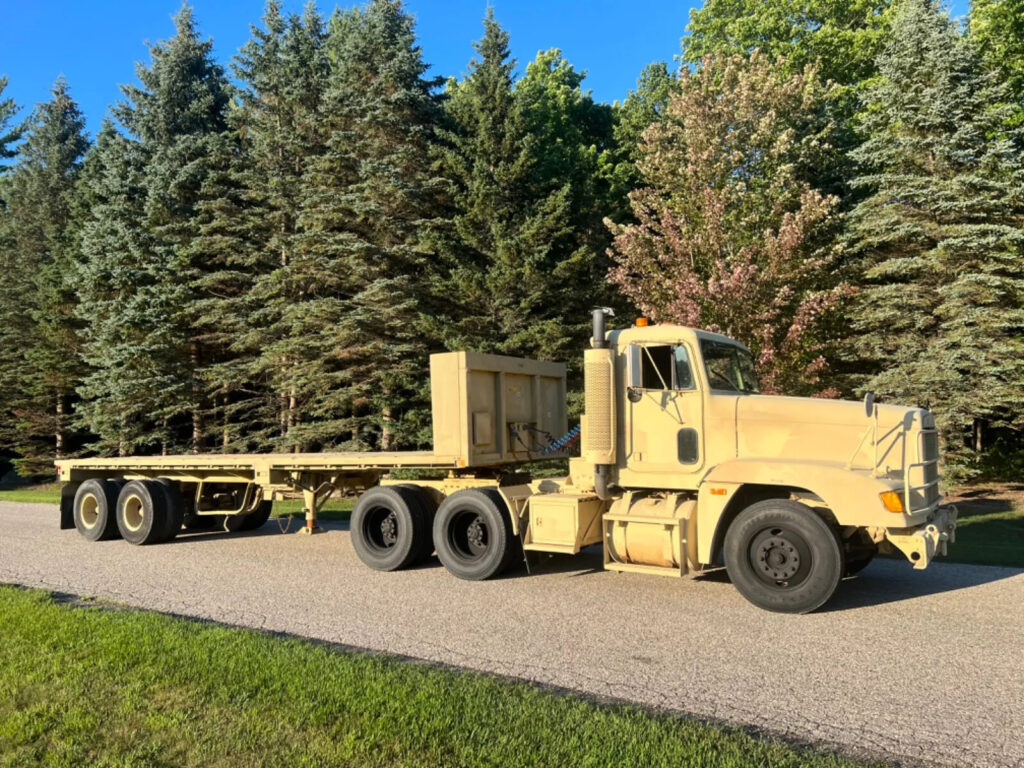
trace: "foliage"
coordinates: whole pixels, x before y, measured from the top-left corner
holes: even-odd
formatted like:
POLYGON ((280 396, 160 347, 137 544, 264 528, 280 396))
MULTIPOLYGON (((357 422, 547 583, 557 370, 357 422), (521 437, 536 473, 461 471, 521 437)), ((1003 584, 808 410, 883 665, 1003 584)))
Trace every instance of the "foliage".
POLYGON ((850 233, 866 283, 854 311, 854 349, 872 374, 861 385, 900 402, 927 405, 935 412, 945 443, 952 481, 975 472, 981 426, 1024 428, 1024 305, 1024 164, 1018 148, 1019 131, 1006 126, 1013 107, 1006 103, 1004 86, 984 67, 971 39, 962 37, 949 18, 922 0, 905 0, 893 22, 893 39, 878 61, 881 77, 867 92, 868 103, 862 122, 870 138, 853 154, 863 170, 856 183, 871 193, 851 214, 850 233))
POLYGON ((820 78, 846 86, 857 85, 874 74, 876 54, 884 47, 887 35, 887 11, 893 0, 852 0, 845 2, 830 0, 775 0, 769 3, 758 0, 706 0, 702 7, 691 11, 687 34, 683 39, 683 59, 694 64, 711 55, 748 54, 757 48, 771 59, 782 58, 790 72, 799 73, 809 65, 817 65, 820 78))
MULTIPOLYGON (((969 17, 969 32, 983 58, 997 70, 1006 83, 1008 94, 1018 106, 1024 109, 1024 0, 972 0, 969 17)), ((1018 113, 1017 122, 1024 120, 1018 113)))
POLYGON ((610 226, 615 235, 612 281, 656 322, 675 322, 722 332, 749 344, 759 365, 766 391, 834 395, 821 386, 835 334, 834 315, 851 289, 832 275, 838 254, 831 238, 836 199, 822 194, 800 179, 800 171, 830 153, 829 138, 834 126, 817 107, 828 95, 812 66, 793 76, 757 51, 748 58, 737 56, 705 60, 697 72, 681 71, 678 91, 670 97, 663 119, 645 132, 638 166, 646 185, 629 196, 636 224, 610 226))
POLYGON ((22 475, 29 476, 49 471, 52 459, 74 449, 69 423, 75 389, 82 375, 77 324, 74 317, 74 292, 66 278, 77 258, 74 189, 88 143, 84 130, 85 121, 62 78, 53 87, 51 100, 36 107, 18 150, 17 162, 6 181, 6 262, 4 266, 3 310, 0 316, 0 345, 5 351, 0 362, 0 376, 9 390, 0 419, 0 440, 20 457, 14 465, 22 475))

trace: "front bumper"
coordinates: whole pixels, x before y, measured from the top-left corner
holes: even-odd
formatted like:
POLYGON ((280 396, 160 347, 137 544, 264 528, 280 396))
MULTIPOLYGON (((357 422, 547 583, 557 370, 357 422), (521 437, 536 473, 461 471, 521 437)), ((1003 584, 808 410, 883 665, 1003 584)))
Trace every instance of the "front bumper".
POLYGON ((925 569, 936 555, 947 555, 947 545, 954 542, 958 511, 955 504, 937 508, 924 524, 908 528, 889 528, 884 532, 887 541, 906 556, 915 569, 925 569))

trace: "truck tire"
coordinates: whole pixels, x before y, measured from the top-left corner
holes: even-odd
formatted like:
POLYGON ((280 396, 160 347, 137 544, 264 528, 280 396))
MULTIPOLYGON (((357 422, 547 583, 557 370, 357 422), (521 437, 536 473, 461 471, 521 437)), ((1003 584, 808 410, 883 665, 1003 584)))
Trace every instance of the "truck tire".
POLYGON ((96 541, 114 539, 119 537, 116 514, 119 486, 110 480, 91 479, 83 482, 76 491, 73 502, 73 516, 74 526, 82 536, 91 541, 96 541))
POLYGON ((160 478, 155 481, 160 484, 164 491, 167 512, 163 531, 160 541, 169 541, 174 539, 182 529, 185 513, 185 502, 178 483, 168 479, 160 478))
POLYGON ((878 551, 878 546, 863 529, 859 529, 846 544, 845 557, 845 571, 844 576, 849 577, 855 576, 866 568, 873 560, 878 551))
POLYGON ((238 530, 245 531, 249 531, 258 529, 264 525, 270 517, 273 509, 273 501, 269 500, 262 500, 256 511, 244 516, 240 520, 240 526, 238 530))
POLYGON ((498 492, 492 489, 465 489, 452 494, 443 501, 438 508, 433 527, 433 540, 439 559, 448 571, 460 578, 470 580, 482 580, 492 578, 502 573, 511 563, 518 551, 518 540, 513 532, 510 518, 504 501, 498 492))
POLYGON ((352 512, 350 524, 350 534, 356 554, 367 565, 375 570, 392 571, 409 567, 416 563, 424 547, 423 539, 429 539, 429 532, 416 494, 404 486, 378 486, 368 490, 361 495, 352 512))
POLYGON ((770 499, 753 504, 738 515, 726 533, 724 552, 726 568, 733 584, 744 597, 757 606, 769 611, 787 613, 807 613, 820 607, 833 595, 845 570, 843 551, 836 530, 806 505, 790 500, 770 499))
POLYGON ((118 528, 123 538, 131 544, 144 545, 160 541, 167 525, 167 502, 164 487, 158 482, 151 480, 134 480, 127 483, 120 491, 116 506, 116 518, 118 528))
POLYGON ((425 488, 411 483, 405 483, 397 487, 406 488, 415 497, 415 501, 419 508, 419 512, 423 519, 424 530, 428 533, 422 537, 420 550, 417 555, 415 564, 421 564, 429 560, 435 549, 432 536, 433 523, 437 510, 437 504, 425 488))

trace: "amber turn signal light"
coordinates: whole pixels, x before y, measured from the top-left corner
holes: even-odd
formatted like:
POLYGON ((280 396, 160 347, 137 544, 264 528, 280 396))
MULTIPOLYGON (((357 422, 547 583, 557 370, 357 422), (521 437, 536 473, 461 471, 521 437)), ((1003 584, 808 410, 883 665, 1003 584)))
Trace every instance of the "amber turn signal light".
POLYGON ((905 512, 903 501, 899 492, 895 491, 889 491, 879 494, 882 502, 887 511, 900 514, 905 512))

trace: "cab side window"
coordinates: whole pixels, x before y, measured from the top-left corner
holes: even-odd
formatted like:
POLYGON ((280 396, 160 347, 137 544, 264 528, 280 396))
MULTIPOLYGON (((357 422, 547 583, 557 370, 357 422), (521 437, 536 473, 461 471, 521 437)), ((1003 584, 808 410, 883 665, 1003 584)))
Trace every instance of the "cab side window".
POLYGON ((688 353, 684 346, 659 345, 635 348, 634 359, 639 363, 640 375, 638 384, 642 389, 657 390, 689 390, 695 388, 694 379, 688 353))

